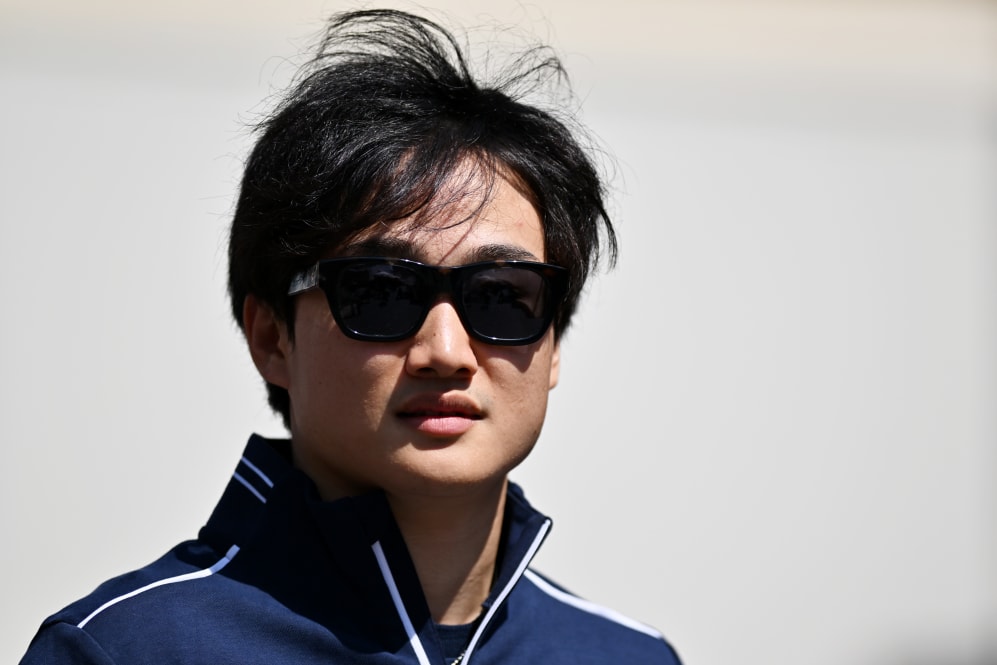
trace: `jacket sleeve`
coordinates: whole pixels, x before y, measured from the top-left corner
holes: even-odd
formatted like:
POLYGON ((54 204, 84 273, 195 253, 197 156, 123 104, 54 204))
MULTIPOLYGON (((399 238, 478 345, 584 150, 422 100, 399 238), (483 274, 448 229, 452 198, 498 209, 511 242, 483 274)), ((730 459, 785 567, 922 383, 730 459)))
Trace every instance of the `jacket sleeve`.
POLYGON ((27 651, 21 660, 19 665, 114 665, 114 661, 109 656, 86 631, 64 622, 57 622, 44 624, 30 644, 27 651))

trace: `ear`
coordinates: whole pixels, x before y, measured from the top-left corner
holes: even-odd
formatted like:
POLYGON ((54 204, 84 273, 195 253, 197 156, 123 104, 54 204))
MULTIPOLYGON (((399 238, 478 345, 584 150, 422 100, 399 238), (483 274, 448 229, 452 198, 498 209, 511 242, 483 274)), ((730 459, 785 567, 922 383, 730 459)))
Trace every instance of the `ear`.
POLYGON ((559 340, 554 340, 554 348, 552 352, 550 374, 549 389, 555 388, 559 380, 560 358, 560 347, 559 340))
POLYGON ((291 345, 286 324, 278 318, 271 307, 257 299, 254 295, 247 295, 243 305, 243 327, 250 353, 257 370, 266 382, 288 389, 289 385, 288 357, 291 345))

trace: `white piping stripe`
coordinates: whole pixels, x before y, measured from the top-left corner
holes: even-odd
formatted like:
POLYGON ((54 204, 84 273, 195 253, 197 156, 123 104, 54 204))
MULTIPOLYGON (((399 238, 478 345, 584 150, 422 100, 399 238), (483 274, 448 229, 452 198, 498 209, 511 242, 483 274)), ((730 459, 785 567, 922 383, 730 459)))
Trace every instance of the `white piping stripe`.
POLYGON ((126 594, 117 597, 103 604, 77 625, 82 630, 92 619, 108 608, 120 602, 138 595, 144 592, 160 586, 207 577, 221 570, 235 557, 239 550, 239 546, 233 545, 227 552, 225 556, 209 568, 164 579, 154 582, 126 594))
POLYGON ((236 471, 233 475, 234 479, 236 480, 257 497, 261 502, 266 503, 267 499, 242 476, 236 471))
POLYGON ((527 570, 525 576, 541 590, 558 600, 588 613, 603 617, 631 629, 658 639, 663 639, 663 635, 652 628, 623 615, 613 610, 580 598, 565 592, 553 586, 534 572, 527 570))
POLYGON ((409 637, 409 641, 421 665, 430 665, 429 659, 413 626, 402 601, 400 594, 389 567, 380 542, 378 541, 371 545, 383 577, 388 587, 397 612, 409 637))
POLYGON ((245 457, 245 456, 241 457, 241 462, 258 475, 268 487, 272 488, 274 485, 273 481, 265 474, 254 464, 245 457))
POLYGON ((464 653, 462 664, 468 665, 471 655, 485 628, 495 613, 523 574, 528 573, 527 567, 535 555, 551 526, 551 520, 547 519, 538 533, 526 554, 521 561, 512 577, 491 606, 475 632, 464 653))

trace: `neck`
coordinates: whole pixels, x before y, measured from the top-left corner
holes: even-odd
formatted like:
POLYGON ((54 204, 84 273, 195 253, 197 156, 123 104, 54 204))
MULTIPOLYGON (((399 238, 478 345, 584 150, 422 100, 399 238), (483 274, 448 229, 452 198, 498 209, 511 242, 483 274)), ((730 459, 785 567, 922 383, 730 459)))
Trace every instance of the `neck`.
POLYGON ((490 592, 495 571, 504 513, 506 482, 502 480, 492 486, 458 498, 400 497, 389 495, 388 499, 414 564, 433 619, 438 623, 456 625, 470 623, 480 614, 482 604, 490 592))

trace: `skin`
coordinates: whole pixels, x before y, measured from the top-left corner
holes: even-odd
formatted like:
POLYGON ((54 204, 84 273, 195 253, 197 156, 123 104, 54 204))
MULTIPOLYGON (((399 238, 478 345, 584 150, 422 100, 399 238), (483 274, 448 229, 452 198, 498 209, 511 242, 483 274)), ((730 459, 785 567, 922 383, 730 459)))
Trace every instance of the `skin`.
MULTIPOLYGON (((313 479, 324 499, 331 500, 376 489, 384 490, 404 536, 435 620, 441 623, 466 623, 475 619, 490 588, 500 534, 508 473, 528 455, 539 436, 545 415, 548 393, 558 382, 559 348, 552 329, 533 345, 494 346, 469 338, 452 304, 444 298, 434 304, 420 330, 410 339, 389 343, 351 340, 337 328, 323 294, 317 289, 296 297, 294 341, 288 337, 286 324, 252 296, 245 301, 244 316, 247 340, 256 366, 265 379, 288 390, 291 401, 291 431, 294 462, 313 479)), ((494 258, 545 260, 543 230, 536 210, 514 185, 499 176, 485 205, 474 195, 460 197, 427 225, 407 220, 370 229, 339 249, 334 255, 391 255, 431 264, 455 266, 494 258)))

